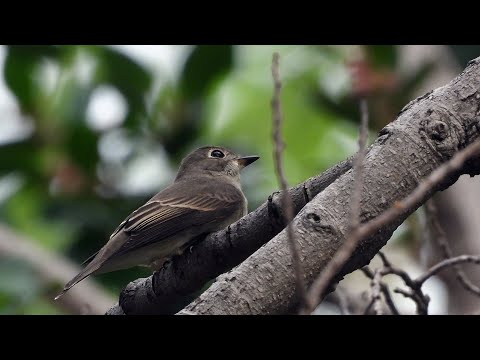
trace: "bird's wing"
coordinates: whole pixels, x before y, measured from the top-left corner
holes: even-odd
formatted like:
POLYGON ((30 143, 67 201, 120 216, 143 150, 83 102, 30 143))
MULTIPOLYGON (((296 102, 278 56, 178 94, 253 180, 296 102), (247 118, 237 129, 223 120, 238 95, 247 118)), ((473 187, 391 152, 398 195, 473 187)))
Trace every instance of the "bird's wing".
MULTIPOLYGON (((57 299, 72 287, 83 279, 96 271, 107 261, 116 257, 166 239, 172 235, 188 227, 203 225, 213 222, 222 223, 231 216, 243 206, 243 195, 237 188, 224 185, 220 188, 216 188, 213 182, 205 184, 199 184, 198 193, 189 196, 183 195, 190 192, 191 184, 175 184, 161 192, 126 218, 112 234, 108 243, 84 262, 89 264, 78 274, 66 284, 63 290, 55 299, 57 299)), ((212 225, 210 232, 216 230, 212 225)))
POLYGON ((229 217, 237 210, 242 199, 239 191, 230 191, 232 192, 210 193, 199 193, 192 196, 179 195, 175 196, 166 196, 151 200, 131 214, 115 231, 111 237, 115 236, 118 232, 122 231, 129 236, 129 240, 124 243, 110 258, 116 257, 163 240, 184 229, 190 226, 203 225, 210 222, 221 222, 229 217))

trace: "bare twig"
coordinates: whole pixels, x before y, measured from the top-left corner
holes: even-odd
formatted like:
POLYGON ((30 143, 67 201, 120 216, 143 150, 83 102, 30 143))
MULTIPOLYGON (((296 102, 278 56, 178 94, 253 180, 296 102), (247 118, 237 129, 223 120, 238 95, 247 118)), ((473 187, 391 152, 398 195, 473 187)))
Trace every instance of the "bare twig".
POLYGON ((427 272, 415 279, 412 279, 405 271, 393 266, 382 252, 377 253, 382 259, 384 266, 382 271, 383 275, 392 274, 399 276, 410 289, 409 290, 395 289, 394 291, 410 298, 417 303, 417 309, 419 314, 428 314, 428 305, 430 300, 428 296, 422 292, 421 288, 428 279, 444 269, 451 266, 466 262, 480 264, 480 256, 464 255, 453 258, 446 259, 431 267, 427 272))
POLYGON ((392 296, 388 287, 385 283, 381 282, 380 281, 381 290, 384 296, 386 304, 387 304, 393 316, 394 315, 400 315, 400 314, 393 301, 392 296))
POLYGON ((468 263, 480 264, 480 256, 470 255, 462 255, 457 257, 451 258, 444 260, 430 268, 426 273, 419 277, 414 281, 418 287, 422 286, 424 282, 444 269, 451 266, 455 266, 457 264, 469 262, 468 263))
POLYGON ((351 200, 350 221, 349 225, 347 239, 343 245, 337 252, 332 259, 312 285, 308 292, 306 300, 305 306, 300 312, 306 314, 311 313, 318 304, 320 297, 331 280, 340 270, 355 249, 358 242, 356 234, 360 225, 360 216, 361 194, 363 186, 363 164, 366 153, 366 146, 368 135, 368 105, 366 100, 362 99, 360 103, 361 113, 361 122, 359 134, 359 151, 355 157, 353 169, 354 173, 354 180, 353 191, 351 200))
MULTIPOLYGON (((428 315, 428 301, 426 302, 421 299, 421 297, 419 297, 418 292, 409 288, 407 289, 396 288, 394 291, 396 293, 402 294, 404 297, 409 298, 415 302, 417 307, 417 314, 420 315, 428 315)), ((429 300, 428 295, 425 299, 429 300)))
POLYGON ((401 277, 408 289, 395 288, 394 292, 401 294, 408 298, 412 299, 417 304, 417 313, 421 315, 428 315, 428 307, 430 300, 429 296, 422 292, 421 288, 425 282, 431 277, 450 266, 454 266, 461 263, 468 262, 478 264, 480 264, 480 256, 464 255, 444 260, 430 268, 428 271, 414 280, 404 271, 391 265, 383 254, 380 253, 385 265, 382 271, 383 275, 394 274, 401 277))
POLYGON ((417 307, 417 313, 420 315, 428 315, 428 305, 430 300, 428 296, 423 293, 420 286, 413 280, 411 278, 408 273, 403 270, 392 265, 383 252, 380 251, 378 254, 381 259, 383 263, 382 274, 384 276, 390 274, 398 275, 403 281, 410 289, 406 290, 400 289, 398 288, 394 289, 394 292, 402 294, 406 297, 410 298, 416 303, 417 307))
MULTIPOLYGON (((393 301, 392 296, 388 287, 385 282, 379 281, 381 291, 384 297, 386 303, 388 307, 393 315, 400 315, 400 314, 393 301)), ((374 272, 367 266, 364 267, 360 270, 369 278, 373 280, 374 276, 374 272)), ((382 275, 383 277, 383 272, 382 275)))
POLYGON ((291 223, 294 217, 294 212, 292 199, 288 191, 288 185, 283 168, 282 155, 285 145, 282 138, 281 128, 283 119, 280 96, 282 86, 279 73, 279 54, 274 52, 272 62, 272 75, 274 83, 274 93, 272 101, 273 127, 273 139, 275 146, 274 157, 276 174, 282 190, 282 197, 281 201, 287 225, 286 229, 296 280, 296 288, 301 304, 305 303, 306 295, 306 290, 303 271, 297 242, 295 241, 293 229, 291 223))
POLYGON ((374 273, 374 276, 371 282, 371 291, 372 303, 373 311, 375 315, 382 315, 381 301, 380 288, 380 283, 382 276, 382 274, 381 269, 376 269, 374 273))
POLYGON ((449 175, 455 171, 459 170, 468 159, 480 152, 480 141, 477 140, 468 146, 454 155, 451 159, 440 166, 435 170, 423 181, 419 183, 415 190, 402 200, 397 202, 391 207, 375 218, 368 222, 359 226, 336 254, 332 260, 325 268, 320 277, 316 279, 309 291, 308 299, 316 299, 308 304, 307 311, 310 312, 315 308, 326 287, 333 277, 341 268, 335 261, 337 257, 341 260, 351 255, 356 246, 361 240, 366 238, 383 226, 391 222, 405 210, 412 207, 427 195, 434 187, 438 185, 449 175))
POLYGON ((379 251, 377 254, 381 259, 384 267, 391 267, 391 263, 390 262, 386 256, 382 251, 379 251))
MULTIPOLYGON (((426 204, 425 208, 426 212, 427 220, 432 233, 433 240, 437 243, 443 253, 443 257, 447 259, 453 257, 453 253, 449 245, 446 233, 440 224, 438 220, 438 211, 433 199, 430 199, 426 204)), ((453 269, 457 279, 462 286, 467 290, 480 297, 480 288, 471 282, 463 271, 460 266, 454 264, 453 269)))

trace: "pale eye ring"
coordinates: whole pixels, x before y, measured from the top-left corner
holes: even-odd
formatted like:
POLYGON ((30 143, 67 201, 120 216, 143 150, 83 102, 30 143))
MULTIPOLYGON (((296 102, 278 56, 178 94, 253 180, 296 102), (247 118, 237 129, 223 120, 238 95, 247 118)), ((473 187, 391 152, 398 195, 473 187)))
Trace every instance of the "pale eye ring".
POLYGON ((222 158, 226 155, 223 152, 217 149, 213 150, 210 154, 210 157, 215 158, 222 158))

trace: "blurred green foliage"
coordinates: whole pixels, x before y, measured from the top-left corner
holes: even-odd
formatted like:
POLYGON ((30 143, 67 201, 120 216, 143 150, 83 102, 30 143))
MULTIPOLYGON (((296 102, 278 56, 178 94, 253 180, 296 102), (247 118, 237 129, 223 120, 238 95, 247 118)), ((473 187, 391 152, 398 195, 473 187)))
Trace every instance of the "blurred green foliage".
MULTIPOLYGON (((124 217, 171 181, 182 157, 195 147, 210 144, 224 145, 244 154, 259 154, 262 160, 244 172, 243 183, 252 210, 277 189, 272 159, 270 100, 272 96, 271 57, 275 50, 281 54, 282 98, 286 147, 285 166, 291 185, 317 174, 355 151, 358 108, 347 65, 354 51, 364 50, 368 65, 381 79, 392 76, 398 64, 398 49, 394 46, 237 46, 192 46, 179 64, 179 75, 176 79, 159 74, 115 48, 106 46, 5 46, 6 56, 3 71, 4 81, 17 101, 20 111, 15 115, 31 124, 33 129, 27 136, 0 145, 0 181, 14 173, 18 186, 0 205, 0 220, 47 248, 80 263, 101 247, 124 217), (96 89, 106 85, 116 89, 125 101, 126 113, 116 124, 105 128, 92 126, 88 110, 96 89), (148 178, 147 166, 140 161, 152 155, 159 170, 154 179, 148 178), (137 181, 153 184, 146 190, 136 190, 127 184, 134 174, 137 181), (44 73, 53 70, 53 85, 49 85, 44 73), (115 138, 114 145, 105 146, 115 138)), ((41 297, 41 284, 27 263, 0 257, 0 313, 61 313, 49 300, 41 297)), ((411 99, 411 93, 432 69, 431 63, 416 72, 395 82, 385 94, 381 85, 370 93, 373 130, 377 130, 393 119, 402 106, 411 99)), ((115 295, 130 281, 150 273, 138 268, 95 277, 115 295)))

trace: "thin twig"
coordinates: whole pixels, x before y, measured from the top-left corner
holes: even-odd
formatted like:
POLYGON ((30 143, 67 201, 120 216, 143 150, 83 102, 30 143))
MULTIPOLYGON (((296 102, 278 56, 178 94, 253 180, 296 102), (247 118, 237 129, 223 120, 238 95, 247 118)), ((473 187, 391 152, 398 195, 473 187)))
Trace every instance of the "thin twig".
POLYGON ((417 309, 417 314, 420 315, 428 315, 428 306, 430 298, 418 289, 419 290, 415 290, 410 288, 407 289, 395 288, 393 292, 401 294, 415 302, 417 309))
POLYGON ((375 315, 382 315, 381 301, 380 288, 380 283, 382 276, 382 274, 381 269, 376 269, 374 273, 374 276, 371 282, 371 294, 373 307, 373 311, 375 315))
POLYGON ((400 315, 400 314, 393 301, 392 296, 388 287, 385 283, 381 282, 380 284, 382 293, 383 293, 385 300, 385 301, 393 315, 400 315))
POLYGON ((384 267, 391 267, 391 263, 386 256, 382 251, 379 251, 377 254, 381 259, 384 267))
MULTIPOLYGON (((389 288, 384 282, 381 281, 379 282, 381 291, 384 297, 386 303, 388 307, 393 315, 400 315, 400 314, 394 302, 393 301, 389 288)), ((374 272, 367 266, 361 268, 361 270, 369 279, 373 279, 374 277, 374 272)), ((383 277, 383 272, 382 275, 383 277)))
POLYGON ((368 135, 368 105, 366 99, 360 100, 361 117, 361 121, 359 133, 359 151, 355 157, 353 169, 354 173, 354 178, 353 191, 351 201, 350 220, 347 232, 347 239, 343 245, 334 256, 317 279, 313 283, 307 294, 305 308, 301 310, 301 313, 311 313, 319 303, 319 297, 323 294, 324 290, 330 281, 341 269, 354 250, 357 244, 355 240, 360 224, 360 216, 361 194, 363 186, 363 164, 366 153, 366 146, 368 135))
POLYGON ((286 229, 296 280, 296 287, 301 307, 305 303, 306 295, 306 290, 303 271, 297 243, 294 237, 293 229, 291 225, 294 215, 293 203, 290 195, 288 191, 288 183, 284 172, 283 165, 282 156, 285 145, 282 138, 281 128, 283 119, 280 96, 282 86, 279 73, 279 54, 274 52, 272 62, 272 75, 274 83, 274 95, 272 100, 273 128, 273 139, 275 146, 274 157, 276 174, 282 190, 282 196, 281 203, 287 225, 286 229))
MULTIPOLYGON (((424 303, 418 295, 418 292, 410 288, 406 289, 397 288, 393 290, 396 293, 402 294, 404 297, 409 298, 416 303, 417 309, 417 314, 420 315, 428 315, 428 302, 424 303)), ((428 296, 427 299, 429 299, 428 296)))
POLYGON ((344 259, 349 257, 360 241, 372 235, 379 229, 392 221, 400 215, 407 209, 413 207, 424 198, 425 198, 432 189, 439 184, 449 175, 455 171, 459 170, 470 157, 477 155, 480 150, 480 141, 478 140, 465 148, 454 155, 451 159, 440 166, 435 170, 415 188, 415 190, 402 200, 395 202, 393 206, 388 209, 375 218, 366 223, 359 226, 356 230, 335 255, 318 278, 314 282, 309 291, 308 299, 315 299, 311 302, 307 302, 308 306, 306 310, 310 313, 315 309, 326 287, 329 283, 334 275, 342 268, 337 265, 337 258, 344 259))
MULTIPOLYGON (((433 199, 430 199, 426 204, 425 210, 426 210, 427 221, 432 232, 432 236, 434 240, 440 248, 445 259, 452 258, 453 254, 448 241, 447 236, 438 219, 438 211, 433 199)), ((480 297, 480 288, 471 282, 463 271, 460 266, 454 264, 453 269, 457 279, 462 286, 467 290, 480 297)))
POLYGON ((420 315, 428 315, 428 306, 430 299, 421 289, 421 285, 419 286, 410 276, 407 272, 395 266, 389 261, 384 253, 380 251, 378 254, 382 261, 383 265, 382 272, 383 276, 390 274, 396 275, 402 279, 405 285, 409 287, 409 290, 405 290, 396 288, 394 291, 412 299, 416 303, 417 307, 417 313, 420 315))
POLYGON ((457 264, 469 262, 468 263, 480 264, 480 256, 468 255, 462 255, 457 257, 451 258, 444 260, 430 268, 427 272, 419 277, 414 281, 418 286, 422 286, 424 282, 444 269, 451 266, 455 266, 457 264))
MULTIPOLYGON (((461 263, 468 262, 478 264, 480 264, 480 256, 466 255, 459 256, 454 258, 450 258, 442 261, 430 268, 427 272, 415 279, 412 279, 407 272, 396 267, 391 264, 383 253, 379 252, 379 254, 383 262, 384 266, 381 271, 383 275, 393 274, 399 276, 404 282, 408 289, 402 289, 398 288, 394 289, 394 292, 401 294, 408 298, 412 299, 417 304, 417 313, 421 315, 428 315, 428 307, 430 300, 429 296, 423 293, 421 288, 425 282, 431 277, 450 266, 454 266, 461 263)), ((368 274, 365 269, 364 272, 369 278, 372 278, 371 269, 368 274)))

